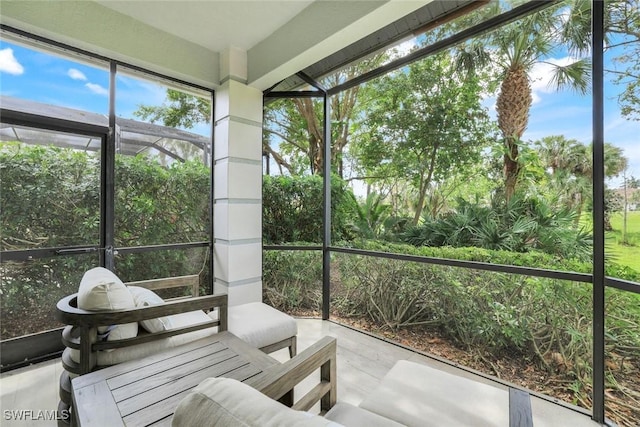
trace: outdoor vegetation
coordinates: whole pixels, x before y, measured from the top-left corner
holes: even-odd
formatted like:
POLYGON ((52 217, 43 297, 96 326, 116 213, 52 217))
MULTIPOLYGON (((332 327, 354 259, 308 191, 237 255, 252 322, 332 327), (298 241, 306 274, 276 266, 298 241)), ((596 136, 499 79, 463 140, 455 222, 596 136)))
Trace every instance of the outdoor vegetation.
MULTIPOLYGON (((99 242, 100 205, 99 200, 99 157, 94 154, 46 146, 31 146, 15 142, 0 143, 0 180, 2 187, 0 194, 2 242, 1 250, 32 249, 71 246, 97 246, 99 242)), ((208 207, 209 169, 200 162, 175 162, 168 168, 142 157, 118 156, 116 162, 116 211, 115 238, 118 248, 171 242, 179 243, 208 240, 208 207)), ((1 338, 5 339, 59 327, 54 318, 55 306, 60 298, 76 292, 83 273, 99 264, 97 252, 79 256, 37 259, 21 262, 5 262, 1 264, 1 338)), ((183 250, 168 250, 116 256, 116 272, 123 282, 201 273, 201 283, 208 283, 207 248, 183 250)))
MULTIPOLYGON (((573 0, 557 3, 528 17, 331 97, 331 245, 370 251, 370 255, 331 254, 331 316, 399 343, 435 354, 588 409, 592 407, 592 286, 588 281, 571 281, 385 258, 389 253, 589 274, 593 271, 592 141, 573 139, 561 134, 547 134, 535 140, 522 140, 531 118, 533 68, 542 62, 550 68, 553 88, 585 94, 585 104, 590 106, 590 0, 573 0), (569 61, 551 61, 561 55, 569 61)), ((309 246, 309 250, 264 250, 263 299, 275 307, 299 315, 318 315, 322 298, 322 253, 312 248, 322 244, 324 146, 321 99, 269 99, 265 106, 263 150, 270 173, 263 179, 263 244, 309 246)), ((2 250, 94 243, 99 227, 98 158, 93 155, 46 147, 32 147, 10 142, 0 145, 2 250)), ((206 196, 211 172, 198 162, 176 162, 165 168, 149 157, 121 157, 116 163, 116 239, 121 246, 207 240, 208 212, 206 196)), ((640 294, 606 289, 606 415, 622 426, 640 425, 640 294)), ((640 284, 640 209, 640 180, 628 174, 629 156, 611 140, 605 144, 605 180, 606 276, 640 284)), ((95 265, 95 257, 89 254, 64 261, 46 260, 2 264, 2 339, 43 329, 23 324, 28 313, 52 312, 56 300, 76 289, 79 277, 56 276, 95 265)), ((624 120, 640 121, 640 5, 637 0, 607 1, 606 48, 615 55, 605 76, 620 89, 619 103, 624 120)), ((118 274, 125 280, 198 273, 208 260, 201 249, 192 254, 180 251, 149 253, 157 259, 140 263, 133 256, 116 258, 118 274)), ((210 105, 169 89, 165 105, 140 107, 137 113, 143 120, 184 127, 209 120, 210 105)), ((428 45, 520 3, 500 1, 420 35, 408 50, 428 45)), ((406 53, 402 47, 377 54, 337 72, 321 82, 331 88, 406 53)), ((584 118, 585 127, 590 127, 590 111, 584 118)))
MULTIPOLYGON (((357 183, 354 197, 332 194, 332 245, 382 252, 586 273, 592 273, 592 144, 551 133, 537 140, 523 140, 533 103, 531 73, 539 63, 548 66, 554 88, 582 93, 589 104, 590 72, 590 2, 577 0, 561 3, 479 38, 431 56, 331 98, 333 182, 357 183), (495 96, 495 117, 486 101, 495 96), (568 53, 570 61, 552 60, 568 53)), ((331 314, 338 319, 418 349, 434 353, 587 408, 591 407, 592 288, 591 284, 339 253, 331 256, 331 314)), ((282 210, 282 204, 268 205, 274 182, 292 189, 294 180, 309 180, 322 172, 322 104, 310 100, 282 99, 266 105, 264 151, 283 176, 264 179, 265 219, 282 210)), ((606 358, 607 416, 628 427, 640 423, 640 295, 609 289, 606 295, 606 358)), ((612 140, 604 144, 607 187, 605 205, 607 276, 636 282, 640 281, 640 253, 636 194, 639 183, 627 173, 628 157, 612 140)), ((268 251, 264 251, 264 299, 281 309, 300 314, 320 312, 323 261, 319 251, 268 251)), ((607 2, 607 44, 616 68, 607 70, 607 77, 621 89, 620 108, 626 120, 637 121, 640 12, 636 1, 607 2)), ((286 209, 294 209, 298 216, 287 220, 297 230, 287 236, 269 231, 270 220, 265 220, 264 243, 319 244, 322 240, 301 231, 320 224, 322 207, 312 201, 321 195, 319 188, 310 201, 290 192, 286 209)), ((495 2, 475 13, 417 37, 414 48, 429 44, 496 12, 508 2, 495 2)), ((403 52, 391 51, 340 71, 321 84, 331 87, 403 52)))

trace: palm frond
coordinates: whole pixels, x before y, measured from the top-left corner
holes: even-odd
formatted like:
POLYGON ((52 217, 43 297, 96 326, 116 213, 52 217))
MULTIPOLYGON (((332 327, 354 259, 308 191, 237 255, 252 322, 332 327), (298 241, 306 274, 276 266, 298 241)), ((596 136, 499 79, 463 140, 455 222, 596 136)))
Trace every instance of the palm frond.
POLYGON ((581 94, 586 94, 590 86, 591 78, 590 76, 591 62, 589 58, 583 58, 565 66, 553 64, 554 70, 549 86, 555 89, 570 88, 575 90, 581 94))

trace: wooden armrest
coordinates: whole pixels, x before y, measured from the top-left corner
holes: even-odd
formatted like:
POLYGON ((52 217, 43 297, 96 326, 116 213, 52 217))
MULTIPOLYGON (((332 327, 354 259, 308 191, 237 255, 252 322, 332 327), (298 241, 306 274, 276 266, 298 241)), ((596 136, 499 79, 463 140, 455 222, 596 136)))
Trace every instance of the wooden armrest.
POLYGON ((65 324, 87 327, 105 326, 117 324, 123 324, 145 320, 176 314, 199 310, 209 309, 218 307, 223 311, 220 316, 222 330, 226 330, 227 308, 227 294, 211 295, 165 302, 166 303, 139 308, 113 311, 101 311, 97 312, 84 310, 77 308, 77 293, 61 299, 57 304, 56 319, 65 324))
POLYGON ((299 383, 318 369, 320 369, 320 382, 294 404, 292 409, 307 411, 317 402, 321 401, 321 411, 327 411, 335 404, 337 395, 336 360, 336 339, 332 337, 324 337, 314 344, 283 364, 273 366, 264 371, 264 374, 246 382, 272 399, 278 400, 291 391, 299 383))
POLYGON ((227 331, 228 309, 228 300, 226 294, 205 296, 166 302, 161 304, 132 309, 107 311, 88 311, 77 308, 77 294, 73 294, 62 299, 57 303, 56 318, 69 326, 64 329, 62 339, 67 347, 79 350, 80 354, 78 366, 72 373, 83 374, 90 372, 95 365, 96 360, 92 353, 99 350, 111 349, 132 346, 202 329, 218 326, 218 331, 227 331), (219 312, 218 320, 213 320, 160 332, 139 335, 132 338, 101 342, 95 342, 96 328, 100 326, 121 325, 165 316, 212 308, 217 308, 219 312))

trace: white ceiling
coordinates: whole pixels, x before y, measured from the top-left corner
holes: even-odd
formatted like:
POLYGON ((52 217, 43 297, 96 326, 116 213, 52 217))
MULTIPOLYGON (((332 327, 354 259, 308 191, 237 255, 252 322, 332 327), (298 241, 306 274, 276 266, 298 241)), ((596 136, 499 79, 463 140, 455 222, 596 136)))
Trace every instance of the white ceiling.
POLYGON ((314 0, 264 0, 252 1, 236 0, 164 1, 154 4, 148 1, 97 0, 101 5, 128 16, 156 28, 214 51, 219 52, 231 45, 244 50, 248 50, 266 38, 297 15, 314 0))
POLYGON ((192 83, 215 89, 229 76, 229 52, 233 52, 235 70, 245 70, 233 73, 233 77, 261 90, 265 89, 342 49, 427 4, 433 0, 155 0, 2 0, 1 23, 5 25, 119 61, 192 83))

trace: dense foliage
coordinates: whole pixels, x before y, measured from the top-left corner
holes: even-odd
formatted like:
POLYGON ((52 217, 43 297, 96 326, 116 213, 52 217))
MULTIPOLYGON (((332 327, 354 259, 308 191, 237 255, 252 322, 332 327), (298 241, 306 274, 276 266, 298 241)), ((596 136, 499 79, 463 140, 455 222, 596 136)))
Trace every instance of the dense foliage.
POLYGON ((540 251, 570 259, 575 258, 587 261, 591 255, 591 236, 582 228, 576 225, 574 212, 567 209, 555 210, 540 197, 524 195, 517 193, 508 201, 494 199, 492 205, 482 206, 459 199, 457 209, 436 218, 427 217, 421 225, 408 229, 404 236, 405 241, 417 246, 442 246, 465 247, 475 246, 488 249, 518 252, 540 251))
MULTIPOLYGON (((420 326, 456 343, 478 358, 518 357, 550 374, 559 375, 576 402, 589 406, 592 373, 591 362, 592 289, 589 283, 526 276, 366 256, 339 253, 332 256, 331 305, 334 316, 365 318, 382 328, 395 329, 420 326)), ((267 301, 282 309, 293 311, 303 309, 320 310, 322 256, 319 252, 264 251, 264 264, 274 268, 265 268, 264 291, 267 301)), ((622 384, 624 377, 637 375, 638 367, 634 362, 640 349, 640 336, 637 332, 640 324, 640 295, 609 289, 606 296, 606 353, 609 372, 616 374, 607 377, 612 399, 617 399, 629 390, 622 384)), ((589 273, 593 270, 591 263, 565 259, 536 251, 518 253, 477 248, 421 247, 372 241, 361 241, 348 244, 361 249, 436 258, 457 259, 497 264, 508 264, 589 273)), ((609 262, 605 274, 631 281, 640 282, 640 272, 609 262)))
MULTIPOLYGON (((77 246, 99 246, 100 212, 99 159, 96 155, 60 148, 24 145, 17 143, 1 143, 0 148, 0 180, 2 187, 0 194, 2 250, 13 250, 77 246)), ((208 240, 208 211, 209 169, 197 162, 174 163, 169 167, 163 167, 147 158, 118 156, 116 160, 116 184, 115 201, 116 217, 115 232, 116 248, 155 244, 178 243, 208 240)), ((1 299, 2 339, 54 328, 53 311, 56 303, 61 297, 76 292, 82 274, 99 263, 97 252, 79 256, 58 256, 47 259, 34 259, 27 262, 6 262, 2 264, 1 299)), ((126 281, 199 273, 208 258, 206 249, 169 250, 115 256, 116 273, 126 281)), ((206 267, 201 280, 206 283, 206 267)))
MULTIPOLYGON (((263 243, 268 244, 301 241, 321 244, 323 240, 323 180, 321 176, 312 175, 295 177, 285 176, 265 176, 263 180, 263 243)), ((345 182, 334 176, 332 180, 331 196, 332 226, 332 236, 339 240, 349 238, 356 212, 356 204, 350 189, 348 189, 345 182)))
POLYGON ((354 141, 350 149, 352 154, 358 159, 358 166, 364 176, 375 176, 379 182, 402 176, 416 193, 413 223, 417 224, 425 205, 427 192, 436 183, 444 181, 454 171, 464 170, 468 166, 480 162, 482 150, 492 141, 492 127, 487 109, 481 105, 481 80, 471 73, 466 75, 458 72, 451 52, 445 51, 410 64, 402 73, 392 73, 368 83, 364 92, 369 106, 362 136, 354 141))

